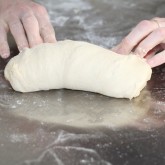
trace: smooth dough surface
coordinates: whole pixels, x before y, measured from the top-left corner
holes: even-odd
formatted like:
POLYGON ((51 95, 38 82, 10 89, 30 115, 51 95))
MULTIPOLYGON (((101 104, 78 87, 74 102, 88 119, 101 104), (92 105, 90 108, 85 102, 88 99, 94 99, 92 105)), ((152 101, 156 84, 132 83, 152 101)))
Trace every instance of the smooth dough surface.
POLYGON ((86 42, 78 41, 66 40, 64 41, 60 41, 55 44, 51 44, 47 43, 42 44, 30 49, 26 49, 18 55, 11 59, 7 65, 5 69, 5 77, 10 83, 14 90, 22 92, 30 92, 44 90, 67 88, 68 89, 89 91, 99 93, 108 96, 119 98, 128 98, 130 99, 139 95, 141 90, 145 87, 147 82, 151 77, 152 71, 150 67, 145 61, 138 57, 134 55, 120 55, 113 52, 107 49, 86 42))

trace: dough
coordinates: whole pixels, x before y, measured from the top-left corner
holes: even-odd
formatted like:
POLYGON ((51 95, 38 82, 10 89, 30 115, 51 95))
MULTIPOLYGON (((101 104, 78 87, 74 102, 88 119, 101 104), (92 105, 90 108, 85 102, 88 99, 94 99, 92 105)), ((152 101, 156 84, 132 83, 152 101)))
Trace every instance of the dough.
POLYGON ((14 90, 22 92, 30 92, 44 90, 57 89, 64 88, 76 90, 81 90, 94 92, 102 94, 108 96, 119 98, 128 98, 130 99, 139 95, 141 90, 144 88, 147 82, 150 78, 152 72, 150 67, 145 61, 138 57, 134 55, 120 55, 106 49, 89 43, 78 41, 64 40, 66 41, 60 41, 55 44, 46 43, 42 44, 30 49, 26 49, 18 55, 11 59, 7 65, 5 69, 5 75, 6 79, 10 82, 14 90))

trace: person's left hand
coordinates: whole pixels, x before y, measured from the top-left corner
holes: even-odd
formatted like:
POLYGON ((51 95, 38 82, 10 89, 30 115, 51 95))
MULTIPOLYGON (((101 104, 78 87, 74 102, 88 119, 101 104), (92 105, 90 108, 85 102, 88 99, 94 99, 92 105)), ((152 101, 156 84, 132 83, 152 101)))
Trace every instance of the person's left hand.
POLYGON ((165 63, 165 18, 155 18, 151 20, 144 20, 139 23, 116 47, 111 50, 115 51, 116 53, 123 54, 128 54, 132 52, 133 53, 138 55, 143 58, 147 58, 146 59, 148 63, 151 67, 155 67, 164 63, 165 63))

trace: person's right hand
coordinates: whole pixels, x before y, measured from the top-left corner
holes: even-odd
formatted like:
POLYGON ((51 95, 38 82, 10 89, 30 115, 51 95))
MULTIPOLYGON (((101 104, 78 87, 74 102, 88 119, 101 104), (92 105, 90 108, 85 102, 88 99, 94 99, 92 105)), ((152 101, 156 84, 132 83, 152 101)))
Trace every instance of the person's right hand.
POLYGON ((19 50, 20 51, 27 47, 32 47, 38 44, 45 42, 52 43, 56 42, 55 33, 53 27, 50 22, 48 14, 45 8, 42 6, 30 0, 0 0, 0 56, 3 58, 8 58, 10 54, 9 43, 8 45, 7 37, 7 33, 10 31, 14 38, 16 43, 19 50))
POLYGON ((114 48, 112 50, 120 54, 130 54, 131 52, 141 57, 141 58, 145 58, 147 62, 152 68, 160 65, 165 63, 165 18, 159 18, 157 17, 150 20, 144 20, 142 21, 133 28, 131 32, 114 48))

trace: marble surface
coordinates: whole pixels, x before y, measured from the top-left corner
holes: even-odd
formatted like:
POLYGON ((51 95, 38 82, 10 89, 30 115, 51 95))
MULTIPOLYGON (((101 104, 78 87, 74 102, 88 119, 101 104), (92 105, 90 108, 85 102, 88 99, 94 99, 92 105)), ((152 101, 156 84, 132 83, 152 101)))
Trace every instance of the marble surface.
MULTIPOLYGON (((165 79, 165 65, 153 69, 153 75, 147 86, 138 98, 132 100, 111 98, 96 94, 87 92, 66 90, 56 90, 23 94, 13 91, 10 86, 5 80, 3 74, 3 70, 7 61, 0 61, 0 165, 140 165, 165 165, 165 79)), ((146 19, 150 19, 156 16, 165 17, 165 4, 163 0, 141 0, 137 1, 133 0, 69 0, 65 1, 59 0, 38 0, 38 2, 46 6, 49 12, 51 20, 56 30, 56 35, 58 40, 68 39, 81 40, 87 41, 107 48, 111 48, 116 44, 141 20, 146 19)), ((17 54, 16 50, 12 48, 12 55, 17 54)))

